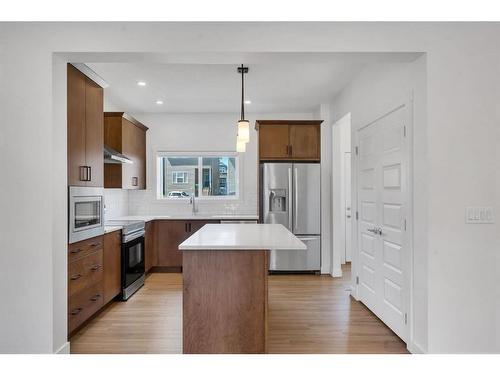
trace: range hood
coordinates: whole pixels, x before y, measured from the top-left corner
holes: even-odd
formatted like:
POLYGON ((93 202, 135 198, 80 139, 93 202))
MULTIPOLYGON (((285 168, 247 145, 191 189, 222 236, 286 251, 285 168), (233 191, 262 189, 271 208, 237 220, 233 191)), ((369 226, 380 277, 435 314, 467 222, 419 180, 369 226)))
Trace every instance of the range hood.
POLYGON ((108 146, 104 146, 104 163, 117 164, 133 164, 133 161, 124 155, 109 147, 108 146))

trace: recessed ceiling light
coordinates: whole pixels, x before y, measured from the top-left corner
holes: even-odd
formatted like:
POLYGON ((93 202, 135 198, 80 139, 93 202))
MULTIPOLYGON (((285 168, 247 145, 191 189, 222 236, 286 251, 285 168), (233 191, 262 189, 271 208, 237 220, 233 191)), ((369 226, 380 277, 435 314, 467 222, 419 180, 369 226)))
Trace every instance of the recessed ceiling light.
POLYGON ((253 103, 249 100, 245 100, 244 103, 246 104, 250 104, 253 103))
POLYGON ((157 100, 156 103, 158 105, 162 105, 163 103, 163 101, 161 100, 157 100))
POLYGON ((146 82, 142 81, 138 81, 137 84, 139 86, 146 86, 146 82))

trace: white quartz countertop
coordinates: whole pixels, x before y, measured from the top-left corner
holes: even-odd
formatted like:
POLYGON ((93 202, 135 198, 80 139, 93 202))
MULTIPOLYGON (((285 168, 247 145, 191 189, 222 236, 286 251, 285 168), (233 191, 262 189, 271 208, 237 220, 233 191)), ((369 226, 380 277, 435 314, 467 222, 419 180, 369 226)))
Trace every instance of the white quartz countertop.
POLYGON ((203 214, 183 214, 161 215, 143 215, 123 216, 111 219, 109 220, 142 220, 146 222, 154 220, 257 220, 259 219, 258 215, 250 215, 228 214, 203 214))
POLYGON ((122 230, 122 226, 106 226, 105 224, 104 231, 105 235, 106 233, 110 233, 118 230, 122 230))
POLYGON ((301 241, 281 224, 207 224, 179 245, 179 249, 184 251, 189 250, 307 250, 306 245, 301 241))

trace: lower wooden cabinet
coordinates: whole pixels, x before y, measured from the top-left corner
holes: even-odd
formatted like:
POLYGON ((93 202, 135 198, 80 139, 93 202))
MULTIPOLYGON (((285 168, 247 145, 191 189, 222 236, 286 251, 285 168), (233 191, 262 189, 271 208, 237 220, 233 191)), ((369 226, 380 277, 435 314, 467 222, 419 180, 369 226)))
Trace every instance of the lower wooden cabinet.
POLYGON ((95 313, 104 305, 103 298, 103 287, 102 283, 97 283, 70 297, 68 305, 68 332, 71 333, 95 313))
POLYGON ((104 269, 103 236, 99 236, 92 239, 79 242, 68 246, 68 332, 70 334, 104 305, 104 286, 103 281, 104 269))
POLYGON ((188 235, 186 223, 185 221, 158 220, 157 223, 158 259, 158 266, 169 267, 182 267, 182 252, 178 250, 178 245, 186 239, 188 235))
POLYGON ((104 301, 105 304, 117 296, 121 291, 121 231, 117 231, 111 232, 104 235, 104 247, 103 251, 104 275, 103 279, 104 301))
POLYGON ((169 267, 174 267, 178 268, 182 267, 182 252, 178 248, 179 244, 189 237, 206 224, 211 223, 218 223, 218 220, 191 220, 187 221, 181 220, 160 220, 156 222, 157 226, 157 240, 158 262, 158 266, 169 267))
POLYGON ((158 256, 156 234, 156 225, 157 227, 156 221, 150 221, 145 223, 145 269, 146 273, 150 271, 152 267, 157 266, 158 264, 158 256))

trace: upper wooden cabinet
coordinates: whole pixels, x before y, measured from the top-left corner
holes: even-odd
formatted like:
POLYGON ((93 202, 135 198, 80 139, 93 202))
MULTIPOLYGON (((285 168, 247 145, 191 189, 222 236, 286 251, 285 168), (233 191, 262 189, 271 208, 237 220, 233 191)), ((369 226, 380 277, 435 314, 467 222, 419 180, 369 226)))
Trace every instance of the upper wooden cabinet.
POLYGON ((259 133, 259 157, 261 161, 286 160, 320 161, 321 153, 321 133, 320 126, 323 121, 313 121, 309 120, 303 121, 271 120, 260 120, 255 123, 259 133))
POLYGON ((132 164, 118 164, 104 163, 104 188, 111 188, 136 189, 146 189, 146 132, 148 128, 130 116, 122 112, 106 112, 104 115, 104 144, 108 147, 124 155, 128 158, 132 160, 132 164))
POLYGON ((102 187, 104 183, 103 168, 103 89, 69 63, 67 69, 67 145, 68 185, 75 186, 91 186, 102 187))

